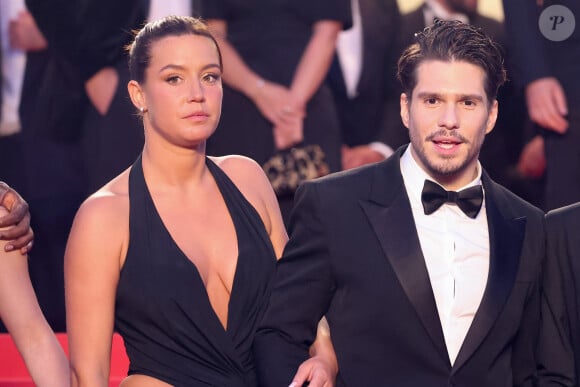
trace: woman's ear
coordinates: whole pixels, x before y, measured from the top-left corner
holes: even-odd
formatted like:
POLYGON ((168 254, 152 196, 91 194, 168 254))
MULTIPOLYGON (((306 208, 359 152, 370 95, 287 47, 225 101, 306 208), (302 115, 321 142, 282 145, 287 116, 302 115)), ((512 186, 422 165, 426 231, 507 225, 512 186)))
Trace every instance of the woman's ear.
POLYGON ((129 95, 131 100, 133 104, 138 110, 142 112, 147 110, 147 106, 144 94, 140 84, 134 80, 130 80, 127 86, 129 95))

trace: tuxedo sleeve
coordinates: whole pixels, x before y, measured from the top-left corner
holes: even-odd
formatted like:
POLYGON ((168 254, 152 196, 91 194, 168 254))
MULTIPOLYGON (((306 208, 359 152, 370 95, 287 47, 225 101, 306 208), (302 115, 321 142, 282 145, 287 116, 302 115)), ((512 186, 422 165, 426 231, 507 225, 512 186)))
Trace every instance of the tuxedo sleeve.
POLYGON ((569 258, 565 240, 571 236, 555 213, 549 213, 546 218, 547 252, 543 268, 542 307, 541 329, 539 334, 537 355, 539 383, 538 387, 555 386, 574 386, 574 377, 575 371, 574 356, 571 339, 571 316, 568 315, 567 300, 574 296, 574 286, 570 283, 571 275, 563 271, 570 267, 568 263, 569 258))
POLYGON ((290 239, 278 264, 268 308, 262 323, 257 330, 254 342, 254 352, 257 372, 260 386, 273 387, 286 386, 290 383, 300 364, 309 357, 309 348, 315 339, 318 322, 327 311, 335 286, 329 259, 330 259, 324 223, 320 216, 322 198, 318 194, 316 184, 306 183, 298 189, 295 198, 295 205, 290 221, 289 229, 290 239))

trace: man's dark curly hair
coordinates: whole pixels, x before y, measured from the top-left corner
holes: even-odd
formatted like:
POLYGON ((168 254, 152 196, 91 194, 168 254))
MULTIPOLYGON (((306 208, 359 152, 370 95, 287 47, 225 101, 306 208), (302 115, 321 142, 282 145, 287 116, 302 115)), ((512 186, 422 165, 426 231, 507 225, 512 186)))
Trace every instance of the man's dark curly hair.
POLYGON ((411 98, 412 92, 417 83, 416 72, 419 65, 423 62, 429 60, 437 60, 449 62, 454 61, 464 61, 482 68, 485 73, 485 91, 490 104, 495 100, 500 86, 506 81, 506 71, 504 67, 501 47, 479 28, 457 21, 445 21, 437 20, 433 25, 415 34, 415 43, 406 48, 399 59, 397 76, 407 97, 411 98))

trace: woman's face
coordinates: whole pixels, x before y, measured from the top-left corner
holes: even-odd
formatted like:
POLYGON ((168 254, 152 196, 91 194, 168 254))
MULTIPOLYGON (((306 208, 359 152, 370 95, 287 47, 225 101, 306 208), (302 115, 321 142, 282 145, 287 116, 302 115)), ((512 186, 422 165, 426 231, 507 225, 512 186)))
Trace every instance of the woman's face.
POLYGON ((145 80, 141 88, 145 111, 144 118, 145 126, 170 142, 180 146, 189 147, 198 145, 206 140, 215 130, 218 124, 221 112, 222 93, 221 72, 217 47, 208 37, 188 34, 186 35, 165 37, 153 43, 150 49, 150 63, 145 72, 145 80))

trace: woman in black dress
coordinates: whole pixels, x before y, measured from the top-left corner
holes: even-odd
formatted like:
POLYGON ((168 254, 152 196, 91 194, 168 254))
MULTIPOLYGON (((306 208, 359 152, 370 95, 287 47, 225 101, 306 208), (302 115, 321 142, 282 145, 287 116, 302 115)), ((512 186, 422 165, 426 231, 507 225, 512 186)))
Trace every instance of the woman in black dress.
MULTIPOLYGON (((253 387, 257 385, 251 348, 257 323, 261 320, 270 292, 270 280, 287 238, 275 197, 269 183, 259 165, 243 156, 206 157, 205 144, 219 123, 222 102, 221 57, 217 44, 202 22, 191 17, 169 17, 147 24, 137 35, 130 49, 131 80, 128 87, 131 100, 142 116, 146 142, 141 155, 133 165, 86 200, 75 217, 65 256, 65 272, 67 321, 73 386, 107 386, 112 333, 116 330, 123 337, 130 362, 129 377, 123 381, 123 387, 166 386, 210 386, 253 387)), ((305 373, 324 373, 328 379, 310 385, 319 386, 332 378, 337 370, 331 356, 308 360, 305 373)), ((314 349, 330 350, 331 344, 327 339, 314 349)))

